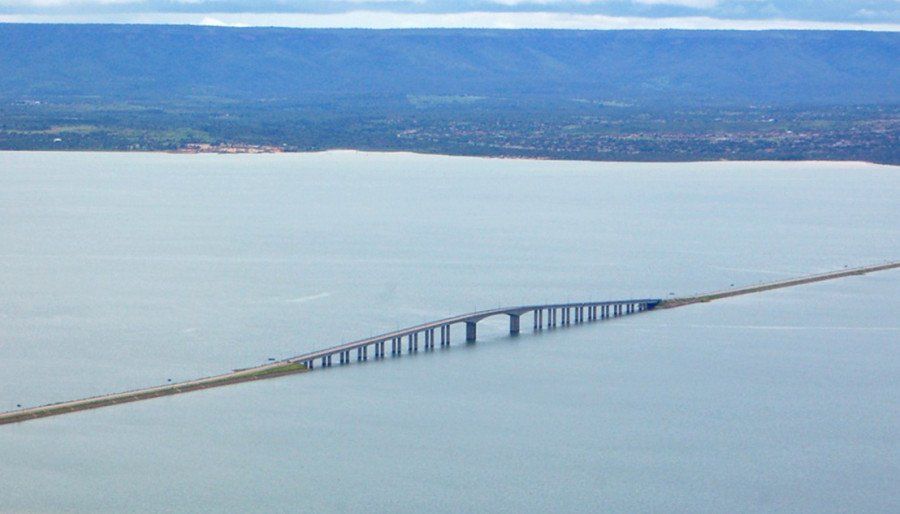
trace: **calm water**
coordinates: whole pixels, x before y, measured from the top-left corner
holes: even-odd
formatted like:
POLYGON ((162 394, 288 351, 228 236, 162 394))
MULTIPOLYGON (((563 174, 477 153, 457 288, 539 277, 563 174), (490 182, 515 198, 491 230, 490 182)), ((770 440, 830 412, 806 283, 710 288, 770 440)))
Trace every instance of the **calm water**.
MULTIPOLYGON (((0 411, 223 372, 478 308, 538 302, 689 294, 900 258, 900 168, 859 164, 791 163, 620 164, 540 162, 338 152, 324 154, 244 156, 132 154, 0 153, 0 411)), ((508 338, 503 318, 480 323, 478 344, 465 345, 457 329, 452 349, 0 427, 0 512, 599 512, 900 512, 900 317, 900 272, 890 271, 611 321, 508 338)))

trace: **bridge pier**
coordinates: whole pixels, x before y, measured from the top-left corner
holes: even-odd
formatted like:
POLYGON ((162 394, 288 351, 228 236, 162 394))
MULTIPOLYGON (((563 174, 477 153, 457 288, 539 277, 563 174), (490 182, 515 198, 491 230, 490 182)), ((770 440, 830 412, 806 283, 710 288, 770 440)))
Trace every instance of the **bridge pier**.
POLYGON ((440 346, 448 348, 451 344, 451 328, 454 323, 465 323, 465 342, 474 342, 477 338, 477 322, 488 316, 509 315, 509 335, 514 336, 520 334, 522 329, 522 317, 531 313, 536 332, 561 325, 579 324, 633 314, 650 310, 660 304, 662 300, 650 299, 633 299, 615 301, 553 304, 491 309, 425 324, 398 331, 389 336, 378 336, 318 352, 311 356, 299 356, 289 361, 302 364, 311 371, 317 365, 316 360, 321 358, 320 367, 331 367, 336 354, 340 365, 350 365, 352 350, 356 349, 356 361, 368 361, 369 346, 374 347, 373 359, 385 358, 386 341, 391 340, 391 355, 400 357, 405 350, 411 354, 419 351, 419 338, 423 335, 423 351, 433 351, 436 345, 436 330, 440 328, 440 346))
POLYGON ((516 314, 509 314, 509 331, 511 335, 518 335, 520 332, 520 315, 516 314))
POLYGON ((466 321, 466 341, 471 342, 476 340, 476 332, 477 322, 472 322, 466 321))

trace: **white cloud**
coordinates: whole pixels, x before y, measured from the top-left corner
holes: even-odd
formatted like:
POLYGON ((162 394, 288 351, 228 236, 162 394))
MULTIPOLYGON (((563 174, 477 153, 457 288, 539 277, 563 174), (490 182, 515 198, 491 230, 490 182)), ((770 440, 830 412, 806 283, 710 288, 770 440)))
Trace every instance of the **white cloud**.
MULTIPOLYGON (((589 5, 609 3, 611 0, 484 0, 487 2, 511 7, 529 5, 589 5)), ((661 5, 678 6, 699 9, 711 9, 719 6, 719 0, 630 0, 633 4, 650 5, 661 5)), ((366 2, 371 0, 334 0, 337 1, 353 1, 366 2)), ((386 1, 384 0, 374 0, 377 1, 386 1)), ((388 1, 396 1, 394 0, 385 0, 388 1)))
POLYGON ((900 24, 884 23, 818 22, 792 20, 729 20, 702 16, 662 18, 633 17, 541 12, 466 12, 446 14, 421 14, 360 11, 334 14, 257 13, 144 13, 89 15, 0 15, 0 22, 19 23, 137 23, 160 24, 217 24, 227 26, 269 26, 307 28, 486 28, 508 29, 531 28, 601 30, 632 29, 664 29, 757 30, 791 29, 798 30, 862 30, 900 32, 900 24))
POLYGON ((635 3, 647 5, 666 5, 686 7, 697 9, 709 9, 717 7, 720 1, 716 0, 633 0, 635 3))
POLYGON ((75 7, 81 6, 98 5, 135 4, 145 3, 147 0, 0 0, 0 7, 26 7, 41 8, 64 7, 70 6, 75 7))
POLYGON ((488 0, 489 2, 510 7, 514 6, 527 5, 552 5, 561 3, 566 0, 488 0))
POLYGON ((410 4, 408 3, 417 4, 426 4, 428 0, 330 0, 336 3, 359 4, 394 4, 399 3, 410 4))
POLYGON ((226 22, 219 19, 207 16, 202 19, 199 23, 199 25, 208 26, 235 27, 247 27, 248 25, 242 23, 236 22, 226 22))

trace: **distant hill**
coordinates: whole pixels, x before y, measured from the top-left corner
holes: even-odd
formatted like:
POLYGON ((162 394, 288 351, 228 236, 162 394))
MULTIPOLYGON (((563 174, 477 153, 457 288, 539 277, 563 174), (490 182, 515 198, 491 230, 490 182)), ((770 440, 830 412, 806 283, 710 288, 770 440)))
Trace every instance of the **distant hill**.
POLYGON ((309 30, 274 28, 227 28, 190 26, 56 25, 0 24, 0 99, 78 98, 157 102, 175 98, 338 102, 347 97, 467 96, 498 98, 576 99, 646 105, 689 104, 720 105, 839 105, 900 103, 900 33, 771 31, 748 32, 728 31, 394 30, 309 30))
POLYGON ((0 149, 242 151, 303 151, 339 148, 564 159, 615 160, 809 159, 858 160, 900 164, 900 34, 867 32, 759 31, 367 30, 317 30, 181 26, 0 24, 0 149))

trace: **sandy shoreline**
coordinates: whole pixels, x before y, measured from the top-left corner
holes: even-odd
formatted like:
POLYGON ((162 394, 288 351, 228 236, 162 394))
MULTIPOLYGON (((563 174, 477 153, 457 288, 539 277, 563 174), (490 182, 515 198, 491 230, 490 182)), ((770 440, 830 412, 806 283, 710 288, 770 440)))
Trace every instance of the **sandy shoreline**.
POLYGON ((844 166, 877 166, 891 168, 898 168, 900 164, 891 164, 872 161, 848 160, 788 160, 770 159, 748 160, 711 159, 683 160, 596 160, 574 159, 555 159, 548 157, 529 157, 510 155, 496 155, 492 156, 461 154, 450 154, 419 152, 407 150, 363 150, 348 148, 335 148, 333 149, 302 151, 245 152, 204 152, 177 150, 123 150, 79 149, 52 150, 48 149, 12 149, 0 150, 0 156, 4 153, 24 154, 28 153, 41 154, 64 154, 69 153, 86 154, 157 155, 190 156, 259 157, 283 156, 285 158, 292 156, 331 155, 388 156, 433 157, 463 159, 484 159, 510 161, 543 162, 646 165, 665 164, 712 164, 717 163, 740 164, 782 164, 844 166))

